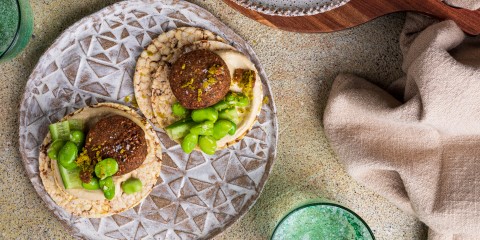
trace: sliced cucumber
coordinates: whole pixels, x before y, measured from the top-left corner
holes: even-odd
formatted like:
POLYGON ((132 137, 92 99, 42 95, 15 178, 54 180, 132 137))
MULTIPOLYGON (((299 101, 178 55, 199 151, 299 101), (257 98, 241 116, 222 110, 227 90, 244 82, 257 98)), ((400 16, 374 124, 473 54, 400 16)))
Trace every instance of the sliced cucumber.
POLYGON ((237 109, 234 107, 230 108, 228 108, 223 110, 219 112, 219 114, 218 118, 221 119, 229 120, 238 125, 240 121, 240 118, 237 109))
POLYGON ((70 136, 70 125, 68 121, 62 121, 64 122, 60 122, 53 124, 49 125, 49 128, 51 136, 53 141, 58 140, 65 140, 65 141, 69 140, 70 136))
POLYGON ((79 175, 80 175, 80 168, 76 168, 72 170, 68 170, 59 164, 57 164, 64 185, 66 189, 81 189, 82 187, 82 182, 79 175))
POLYGON ((214 109, 218 111, 221 111, 227 108, 231 107, 230 104, 229 104, 224 100, 222 100, 220 101, 214 105, 213 106, 214 109))
POLYGON ((71 119, 71 120, 59 122, 49 125, 49 129, 52 137, 52 140, 63 140, 68 141, 70 137, 70 132, 73 131, 77 130, 82 131, 84 130, 84 123, 82 120, 76 119, 71 119))
POLYGON ((70 131, 76 131, 74 130, 84 131, 85 126, 84 121, 83 121, 79 119, 72 119, 68 120, 70 131))
POLYGON ((166 127, 165 129, 170 138, 175 140, 178 139, 182 138, 188 134, 190 130, 196 123, 191 120, 187 120, 185 119, 176 122, 166 127))

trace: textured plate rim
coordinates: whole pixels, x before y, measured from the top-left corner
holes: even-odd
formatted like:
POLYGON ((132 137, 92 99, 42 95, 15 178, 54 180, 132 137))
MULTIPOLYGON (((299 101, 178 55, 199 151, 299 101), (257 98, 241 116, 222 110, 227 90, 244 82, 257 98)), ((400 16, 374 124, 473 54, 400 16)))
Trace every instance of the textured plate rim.
MULTIPOLYGON (((41 199, 43 204, 55 217, 63 225, 66 230, 73 238, 86 239, 77 235, 75 229, 69 224, 61 219, 58 215, 54 213, 55 209, 46 202, 33 182, 34 175, 27 170, 28 158, 25 153, 23 147, 25 141, 20 135, 23 128, 24 116, 22 116, 22 106, 26 105, 27 97, 32 93, 27 90, 33 87, 35 81, 34 77, 38 72, 38 68, 41 62, 46 60, 46 53, 57 47, 62 39, 72 32, 87 21, 103 13, 110 13, 118 6, 126 4, 131 4, 159 2, 170 5, 183 4, 201 10, 203 14, 208 17, 217 20, 216 27, 224 31, 220 33, 211 31, 221 36, 229 35, 244 40, 229 27, 215 16, 209 11, 193 3, 179 0, 170 1, 160 0, 130 0, 128 1, 121 1, 105 7, 97 11, 83 17, 61 32, 53 42, 43 53, 34 67, 32 72, 28 77, 19 105, 19 112, 18 117, 19 125, 19 137, 18 141, 19 145, 19 151, 21 155, 22 161, 25 171, 37 194, 41 199)), ((270 95, 269 104, 271 105, 272 113, 271 120, 274 127, 274 142, 272 142, 272 146, 271 158, 267 163, 265 172, 262 178, 266 178, 258 189, 258 194, 256 198, 248 200, 244 209, 238 213, 236 219, 225 224, 222 228, 218 228, 210 232, 209 237, 214 237, 220 235, 228 229, 235 223, 243 218, 253 207, 263 191, 273 167, 277 155, 278 135, 278 125, 277 112, 273 93, 269 84, 264 84, 264 89, 266 89, 270 95)), ((268 79, 264 69, 258 61, 255 65, 263 76, 261 81, 267 83, 268 79)), ((245 39, 245 49, 251 57, 258 59, 256 54, 245 39)), ((236 42, 232 42, 234 46, 238 44, 236 42)))
POLYGON ((286 8, 281 8, 272 6, 268 6, 249 0, 225 0, 230 1, 245 8, 269 15, 289 17, 298 16, 309 16, 318 14, 326 12, 342 6, 346 4, 352 0, 334 0, 329 3, 323 4, 319 6, 307 8, 296 7, 286 8))

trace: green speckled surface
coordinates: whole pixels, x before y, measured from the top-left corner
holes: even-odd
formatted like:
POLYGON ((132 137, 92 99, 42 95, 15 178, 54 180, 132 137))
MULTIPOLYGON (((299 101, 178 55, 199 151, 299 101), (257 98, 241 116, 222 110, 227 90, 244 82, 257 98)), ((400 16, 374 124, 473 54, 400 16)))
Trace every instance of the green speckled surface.
MULTIPOLYGON (((193 2, 207 9, 248 41, 256 52, 269 77, 278 110, 279 130, 278 155, 270 177, 261 196, 252 210, 216 239, 265 239, 269 237, 277 221, 290 209, 303 201, 314 198, 326 198, 337 202, 355 211, 369 224, 378 239, 426 239, 426 231, 421 223, 402 212, 383 198, 355 183, 347 174, 330 148, 322 130, 322 116, 331 83, 338 72, 348 72, 358 74, 384 86, 401 75, 401 56, 398 44, 398 38, 404 19, 404 14, 390 15, 350 30, 326 34, 299 34, 275 30, 255 22, 234 11, 221 1, 205 1, 195 0, 193 2)), ((0 229, 0 239, 71 239, 60 223, 43 204, 25 174, 18 148, 18 116, 19 102, 28 76, 41 55, 64 29, 83 17, 115 2, 111 0, 31 0, 35 18, 34 38, 23 53, 12 61, 0 65, 0 135, 3 140, 0 144, 0 229)))

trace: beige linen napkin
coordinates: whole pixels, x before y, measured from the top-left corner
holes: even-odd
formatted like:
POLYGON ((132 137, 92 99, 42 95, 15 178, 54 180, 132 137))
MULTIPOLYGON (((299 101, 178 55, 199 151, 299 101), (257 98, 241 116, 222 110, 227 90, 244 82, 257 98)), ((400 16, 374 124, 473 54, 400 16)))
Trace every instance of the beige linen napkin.
POLYGON ((429 239, 480 239, 480 38, 467 38, 454 22, 446 21, 430 25, 434 20, 418 15, 409 15, 401 37, 402 50, 404 54, 403 69, 407 76, 393 83, 389 89, 384 90, 359 77, 344 74, 337 77, 333 84, 324 116, 324 126, 326 134, 333 148, 353 178, 387 198, 403 210, 416 216, 429 227, 429 239))

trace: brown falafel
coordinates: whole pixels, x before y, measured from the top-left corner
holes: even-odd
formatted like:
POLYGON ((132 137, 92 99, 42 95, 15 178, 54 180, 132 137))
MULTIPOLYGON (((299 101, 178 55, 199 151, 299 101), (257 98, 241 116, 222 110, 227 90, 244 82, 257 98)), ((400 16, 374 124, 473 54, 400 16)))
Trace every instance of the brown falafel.
POLYGON ((199 109, 211 106, 223 99, 228 92, 230 87, 231 81, 230 73, 227 65, 222 58, 212 51, 204 50, 195 50, 181 55, 177 61, 173 65, 169 75, 170 86, 174 95, 183 106, 189 109, 199 109))
MULTIPOLYGON (((147 154, 147 145, 144 132, 141 127, 128 118, 118 115, 113 115, 101 119, 90 129, 86 137, 85 149, 86 149, 88 156, 95 163, 106 158, 112 158, 117 161, 119 168, 115 176, 126 174, 138 168, 143 162, 147 154)), ((84 182, 89 181, 91 173, 87 172, 82 172, 81 177, 84 182)))

